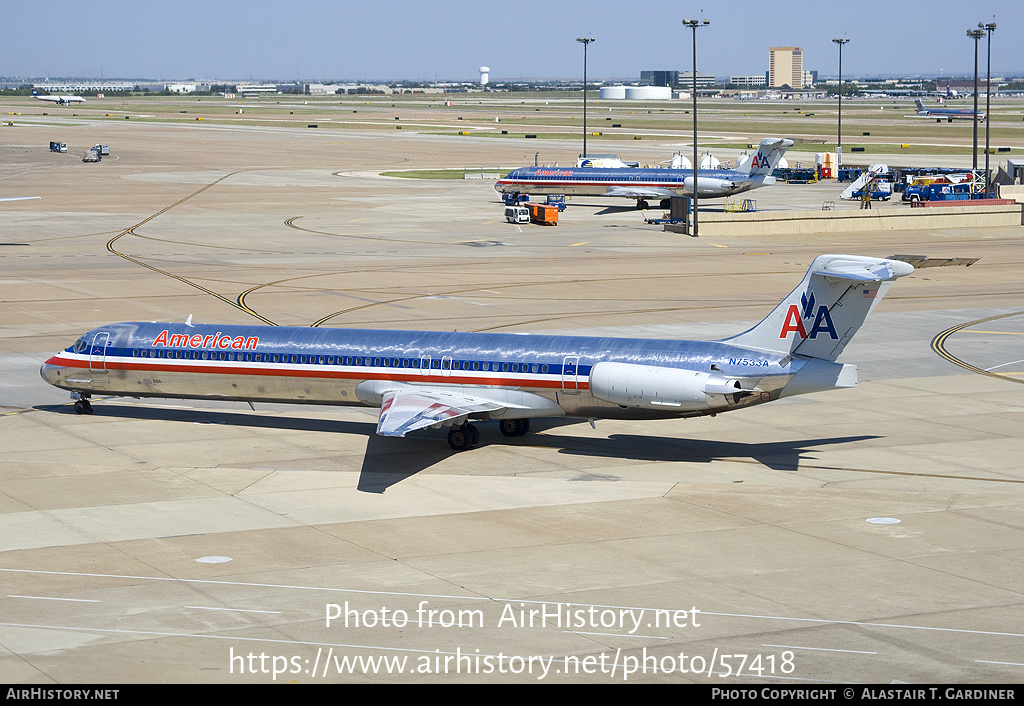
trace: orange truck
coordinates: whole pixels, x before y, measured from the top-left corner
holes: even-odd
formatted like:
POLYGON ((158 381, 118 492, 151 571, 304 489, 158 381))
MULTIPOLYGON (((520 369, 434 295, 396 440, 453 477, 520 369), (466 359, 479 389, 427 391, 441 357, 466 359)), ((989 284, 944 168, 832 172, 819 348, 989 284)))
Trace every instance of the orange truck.
POLYGON ((529 207, 531 222, 543 225, 557 225, 559 210, 557 206, 554 206, 530 202, 522 205, 529 207))

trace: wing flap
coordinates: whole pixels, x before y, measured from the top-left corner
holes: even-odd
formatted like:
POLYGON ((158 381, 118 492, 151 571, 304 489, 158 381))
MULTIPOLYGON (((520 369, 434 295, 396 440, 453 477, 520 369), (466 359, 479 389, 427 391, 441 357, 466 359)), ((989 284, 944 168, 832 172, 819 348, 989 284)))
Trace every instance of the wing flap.
POLYGON ((403 436, 412 431, 441 423, 459 423, 471 414, 498 411, 504 408, 496 403, 443 389, 434 390, 415 389, 390 392, 384 396, 376 434, 384 436, 403 436))
POLYGON ((669 198, 677 194, 673 191, 669 189, 653 187, 626 187, 614 186, 608 188, 605 195, 610 196, 617 196, 633 198, 639 198, 643 197, 654 198, 669 198))

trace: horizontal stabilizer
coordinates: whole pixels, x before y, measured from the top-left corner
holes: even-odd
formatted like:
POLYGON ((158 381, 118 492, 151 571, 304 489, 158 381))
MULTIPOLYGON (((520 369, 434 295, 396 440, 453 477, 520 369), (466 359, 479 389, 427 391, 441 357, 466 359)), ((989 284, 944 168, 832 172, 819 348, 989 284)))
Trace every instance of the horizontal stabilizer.
POLYGON ((852 259, 844 259, 840 257, 821 264, 816 269, 812 264, 811 274, 855 281, 869 282, 890 280, 913 273, 914 267, 908 263, 900 261, 857 257, 852 259))

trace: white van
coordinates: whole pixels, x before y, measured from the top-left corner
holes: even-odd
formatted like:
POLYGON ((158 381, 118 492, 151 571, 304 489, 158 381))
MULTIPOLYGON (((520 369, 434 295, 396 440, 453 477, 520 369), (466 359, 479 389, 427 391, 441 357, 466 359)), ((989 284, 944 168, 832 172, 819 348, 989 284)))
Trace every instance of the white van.
POLYGON ((515 224, 526 224, 530 223, 530 213, 528 208, 520 205, 508 206, 505 209, 505 215, 507 222, 515 224))

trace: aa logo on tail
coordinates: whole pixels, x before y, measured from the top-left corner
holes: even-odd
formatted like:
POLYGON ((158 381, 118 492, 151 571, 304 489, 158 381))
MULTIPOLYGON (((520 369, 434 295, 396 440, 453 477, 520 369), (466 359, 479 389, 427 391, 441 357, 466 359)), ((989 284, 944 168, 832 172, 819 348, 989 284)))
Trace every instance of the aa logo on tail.
POLYGON ((780 339, 784 339, 792 332, 796 332, 801 339, 816 339, 819 333, 828 333, 831 339, 838 340, 838 336, 828 308, 825 304, 818 306, 815 313, 815 301, 813 292, 805 292, 801 297, 801 308, 794 304, 790 305, 783 325, 780 332, 780 339), (809 334, 803 320, 809 320, 814 317, 809 334))

